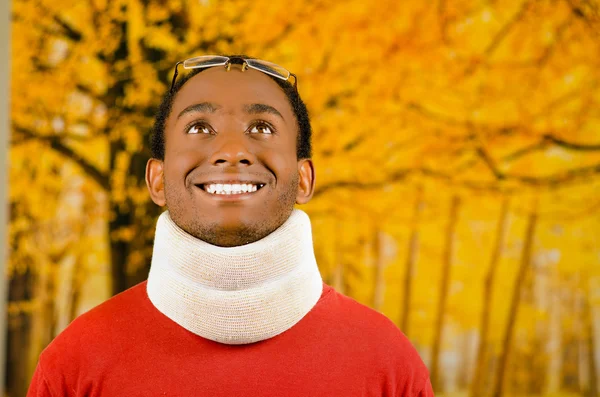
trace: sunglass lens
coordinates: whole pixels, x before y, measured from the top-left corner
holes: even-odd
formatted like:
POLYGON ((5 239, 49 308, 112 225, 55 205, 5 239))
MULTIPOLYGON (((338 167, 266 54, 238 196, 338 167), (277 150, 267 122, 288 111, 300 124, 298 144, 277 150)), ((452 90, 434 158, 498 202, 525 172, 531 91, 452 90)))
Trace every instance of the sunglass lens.
POLYGON ((219 56, 201 56, 193 58, 184 61, 183 66, 185 69, 206 68, 216 66, 221 66, 227 63, 228 59, 227 57, 219 56))
POLYGON ((248 59, 246 61, 249 67, 250 67, 286 81, 290 77, 290 72, 284 68, 276 64, 260 60, 248 59))

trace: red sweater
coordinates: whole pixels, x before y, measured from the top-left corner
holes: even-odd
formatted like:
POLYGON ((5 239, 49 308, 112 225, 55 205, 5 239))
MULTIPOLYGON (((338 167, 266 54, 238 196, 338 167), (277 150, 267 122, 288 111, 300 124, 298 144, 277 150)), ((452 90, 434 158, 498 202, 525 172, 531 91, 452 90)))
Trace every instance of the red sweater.
POLYGON ((224 345, 200 337, 186 330, 159 312, 147 297, 145 281, 111 299, 78 318, 42 352, 27 396, 104 396, 208 396, 212 397, 249 396, 257 397, 276 396, 344 396, 428 397, 433 395, 426 368, 407 338, 384 316, 340 294, 326 284, 318 303, 300 322, 282 334, 267 340, 247 345, 224 345))

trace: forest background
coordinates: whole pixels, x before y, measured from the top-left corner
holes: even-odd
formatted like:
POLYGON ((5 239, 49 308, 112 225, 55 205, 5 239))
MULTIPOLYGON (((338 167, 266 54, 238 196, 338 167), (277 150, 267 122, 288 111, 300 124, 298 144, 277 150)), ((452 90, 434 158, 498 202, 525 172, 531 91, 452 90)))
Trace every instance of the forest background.
POLYGON ((176 62, 196 55, 242 53, 279 63, 298 75, 299 89, 312 115, 317 185, 314 201, 303 207, 312 219, 317 259, 324 279, 342 292, 384 313, 408 335, 429 367, 437 396, 598 396, 600 318, 600 5, 592 0, 489 0, 383 1, 146 0, 12 0, 9 268, 9 285, 6 388, 8 397, 24 396, 40 351, 76 316, 147 277, 155 220, 160 210, 150 202, 143 178, 148 153, 148 136, 159 99, 166 90, 176 62))

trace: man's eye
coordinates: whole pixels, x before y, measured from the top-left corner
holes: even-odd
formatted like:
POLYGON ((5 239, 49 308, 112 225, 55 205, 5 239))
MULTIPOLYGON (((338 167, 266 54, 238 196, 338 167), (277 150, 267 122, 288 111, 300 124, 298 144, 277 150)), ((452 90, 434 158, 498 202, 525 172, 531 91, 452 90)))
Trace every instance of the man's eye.
POLYGON ((266 124, 256 124, 249 129, 249 133, 254 134, 258 133, 261 134, 272 134, 273 132, 270 126, 266 124))
POLYGON ((210 134, 211 132, 210 128, 205 125, 199 124, 195 124, 193 125, 187 129, 187 133, 190 134, 210 134))

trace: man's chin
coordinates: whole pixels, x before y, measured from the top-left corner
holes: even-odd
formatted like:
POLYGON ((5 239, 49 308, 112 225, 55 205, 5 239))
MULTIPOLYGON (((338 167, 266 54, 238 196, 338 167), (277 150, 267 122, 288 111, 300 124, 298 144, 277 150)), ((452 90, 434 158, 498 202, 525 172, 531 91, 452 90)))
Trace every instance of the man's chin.
POLYGON ((264 230, 264 226, 259 224, 242 222, 238 219, 214 221, 210 223, 210 228, 201 227, 201 230, 197 230, 194 236, 212 245, 223 247, 232 247, 246 245, 257 241, 263 238, 271 232, 270 230, 264 230))
POLYGON ((246 229, 237 230, 229 230, 221 229, 217 232, 206 235, 202 240, 210 244, 221 247, 233 247, 246 245, 257 241, 265 237, 265 236, 255 231, 250 231, 246 229))

